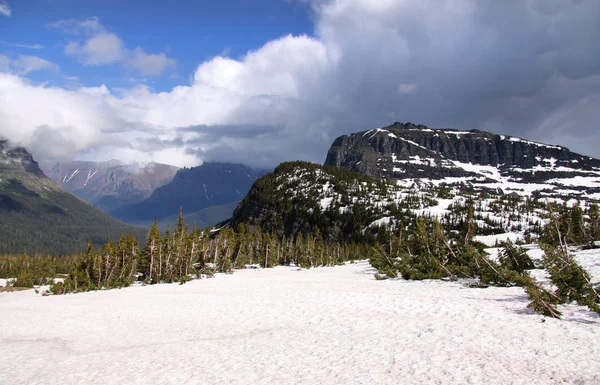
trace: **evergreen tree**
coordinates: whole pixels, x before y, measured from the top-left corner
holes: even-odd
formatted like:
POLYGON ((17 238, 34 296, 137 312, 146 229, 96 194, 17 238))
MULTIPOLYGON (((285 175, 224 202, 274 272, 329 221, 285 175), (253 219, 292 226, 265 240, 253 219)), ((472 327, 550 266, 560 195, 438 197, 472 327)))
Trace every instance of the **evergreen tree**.
POLYGON ((158 274, 156 273, 159 262, 158 254, 162 246, 161 245, 162 238, 158 229, 156 216, 153 223, 153 224, 146 237, 146 244, 141 253, 138 264, 138 268, 144 276, 147 283, 157 283, 158 274))
POLYGON ((600 211, 599 207, 597 203, 592 203, 588 210, 588 218, 586 228, 586 232, 588 236, 587 243, 592 243, 595 241, 600 240, 600 211))

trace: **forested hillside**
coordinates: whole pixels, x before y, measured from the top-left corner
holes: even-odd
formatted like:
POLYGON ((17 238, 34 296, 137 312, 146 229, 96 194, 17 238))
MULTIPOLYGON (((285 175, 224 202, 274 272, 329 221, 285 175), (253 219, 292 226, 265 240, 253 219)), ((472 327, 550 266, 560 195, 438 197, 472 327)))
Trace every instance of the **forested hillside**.
POLYGON ((94 245, 99 246, 111 238, 118 238, 121 233, 137 233, 138 229, 118 221, 77 198, 56 185, 42 173, 32 156, 23 148, 10 148, 6 142, 0 141, 0 253, 21 253, 70 254, 81 251, 90 241, 94 245))

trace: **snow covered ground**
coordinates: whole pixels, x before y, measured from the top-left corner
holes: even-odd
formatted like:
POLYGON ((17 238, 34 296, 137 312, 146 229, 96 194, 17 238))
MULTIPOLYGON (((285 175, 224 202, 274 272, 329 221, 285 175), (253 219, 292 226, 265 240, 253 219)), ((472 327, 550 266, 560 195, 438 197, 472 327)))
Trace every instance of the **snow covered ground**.
MULTIPOLYGON (((520 288, 473 289, 457 283, 437 281, 376 281, 366 262, 338 267, 302 270, 286 267, 262 270, 247 270, 181 285, 161 285, 61 296, 40 297, 31 291, 0 294, 0 348, 0 383, 13 384, 82 383, 107 384, 113 383, 162 384, 201 383, 248 384, 600 384, 600 318, 578 306, 562 306, 563 320, 546 319, 527 310, 527 297, 520 288)), ((592 260, 598 262, 598 252, 589 254, 592 260)))

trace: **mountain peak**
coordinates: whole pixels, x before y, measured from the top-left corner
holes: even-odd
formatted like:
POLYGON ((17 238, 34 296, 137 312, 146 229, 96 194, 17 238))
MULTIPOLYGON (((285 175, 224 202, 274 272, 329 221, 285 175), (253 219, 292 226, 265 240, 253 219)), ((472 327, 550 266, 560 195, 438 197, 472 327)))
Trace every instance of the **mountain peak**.
POLYGON ((0 172, 20 172, 30 174, 35 177, 46 177, 40 169, 38 163, 34 160, 32 155, 23 147, 12 147, 10 143, 6 140, 0 139, 0 172))

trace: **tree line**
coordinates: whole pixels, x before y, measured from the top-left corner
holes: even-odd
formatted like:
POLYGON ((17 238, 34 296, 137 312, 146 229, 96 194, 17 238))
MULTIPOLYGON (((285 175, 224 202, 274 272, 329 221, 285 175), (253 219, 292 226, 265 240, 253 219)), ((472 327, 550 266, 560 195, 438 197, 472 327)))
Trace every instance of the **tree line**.
POLYGON ((250 227, 240 224, 234 229, 229 226, 213 232, 207 229, 200 231, 194 226, 190 229, 180 212, 177 226, 161 234, 155 221, 147 235, 145 245, 141 246, 134 235, 122 235, 118 241, 109 240, 100 249, 89 245, 83 254, 63 258, 20 255, 6 255, 0 258, 0 278, 17 278, 12 285, 28 287, 35 285, 51 284, 56 274, 63 273, 67 276, 64 281, 51 285, 50 290, 56 294, 126 287, 138 281, 148 284, 180 282, 184 283, 192 279, 210 277, 219 272, 230 273, 234 270, 247 267, 256 268, 267 268, 279 265, 294 265, 305 268, 337 265, 349 260, 364 258, 370 246, 363 244, 324 241, 318 228, 308 234, 299 233, 293 237, 278 237, 273 233, 264 232, 260 227, 250 227))

